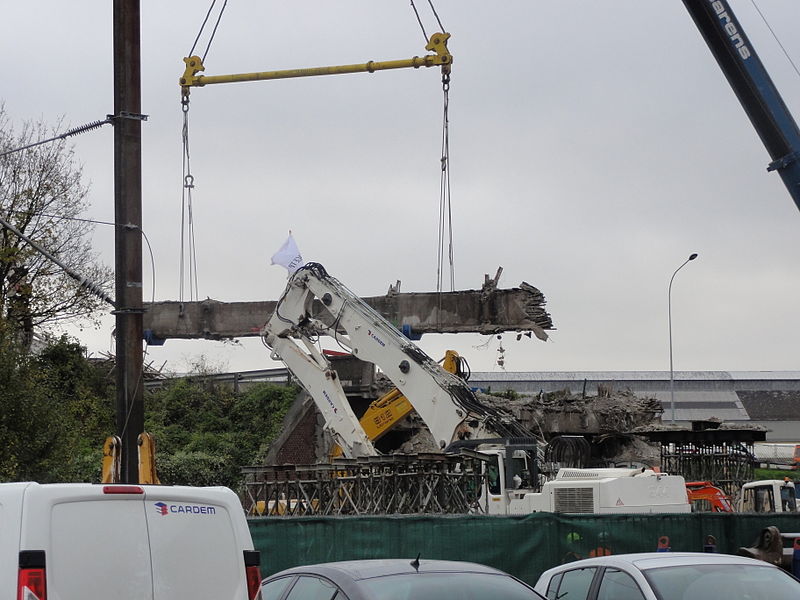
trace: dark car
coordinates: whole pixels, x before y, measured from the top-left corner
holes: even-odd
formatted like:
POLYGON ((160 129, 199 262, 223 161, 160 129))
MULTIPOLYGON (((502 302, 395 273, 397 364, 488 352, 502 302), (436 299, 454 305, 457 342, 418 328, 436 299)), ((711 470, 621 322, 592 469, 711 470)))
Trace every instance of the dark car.
POLYGON ((293 568, 272 575, 262 581, 262 600, 442 600, 446 599, 473 600, 544 600, 530 586, 499 570, 479 564, 454 561, 402 559, 376 559, 327 563, 293 568))

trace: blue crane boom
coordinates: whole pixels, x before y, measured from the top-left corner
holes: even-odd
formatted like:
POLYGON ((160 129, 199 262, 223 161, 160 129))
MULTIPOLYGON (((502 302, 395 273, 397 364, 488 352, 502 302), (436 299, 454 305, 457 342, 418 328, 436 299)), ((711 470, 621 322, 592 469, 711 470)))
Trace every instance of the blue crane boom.
POLYGON ((800 210, 800 130, 752 45, 734 14, 727 0, 682 0, 705 40, 766 148, 772 160, 767 169, 778 172, 795 203, 800 210))

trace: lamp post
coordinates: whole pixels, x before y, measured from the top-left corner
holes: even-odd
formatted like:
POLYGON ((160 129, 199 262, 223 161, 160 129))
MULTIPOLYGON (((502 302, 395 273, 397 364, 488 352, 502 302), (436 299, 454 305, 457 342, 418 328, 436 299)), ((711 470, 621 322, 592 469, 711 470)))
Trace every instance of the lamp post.
POLYGON ((668 294, 668 311, 669 333, 669 347, 670 369, 670 399, 671 421, 674 425, 675 422, 674 380, 673 363, 672 334, 671 303, 671 292, 672 284, 676 274, 687 264, 698 257, 698 253, 692 253, 673 273, 669 283, 668 294))

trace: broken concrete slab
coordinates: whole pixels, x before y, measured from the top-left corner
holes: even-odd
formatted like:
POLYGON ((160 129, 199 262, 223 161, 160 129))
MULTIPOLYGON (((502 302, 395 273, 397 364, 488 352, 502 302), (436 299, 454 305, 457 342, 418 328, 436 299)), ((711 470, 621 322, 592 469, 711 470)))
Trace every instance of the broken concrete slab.
MULTIPOLYGON (((482 289, 448 292, 423 292, 401 293, 391 290, 387 295, 363 298, 364 301, 406 334, 419 335, 427 333, 470 333, 493 334, 507 331, 530 332, 538 338, 547 340, 547 332, 554 329, 551 318, 545 309, 546 299, 538 289, 524 282, 518 288, 498 289, 489 281, 482 289)), ((153 339, 221 339, 258 336, 262 327, 275 309, 276 301, 240 302, 224 302, 209 299, 199 302, 185 302, 169 301, 147 304, 144 316, 144 328, 153 339)), ((321 304, 315 304, 314 315, 323 311, 321 304)))

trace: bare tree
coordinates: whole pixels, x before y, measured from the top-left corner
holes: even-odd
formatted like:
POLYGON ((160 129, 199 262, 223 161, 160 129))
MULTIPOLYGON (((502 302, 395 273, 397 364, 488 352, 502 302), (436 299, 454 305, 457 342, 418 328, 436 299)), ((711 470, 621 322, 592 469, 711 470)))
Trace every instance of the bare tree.
MULTIPOLYGON (((99 262, 97 253, 91 247, 92 224, 78 220, 88 207, 88 187, 82 183, 82 166, 75 160, 73 147, 59 140, 0 157, 0 214, 10 223, 69 267, 107 290, 112 289, 113 276, 110 269, 99 262)), ((7 229, 0 227, 0 315, 29 336, 35 327, 47 329, 59 322, 80 322, 96 318, 103 303, 65 274, 63 270, 35 251, 29 244, 7 229)), ((0 152, 22 147, 59 134, 41 122, 26 122, 16 131, 0 104, 0 152)))

